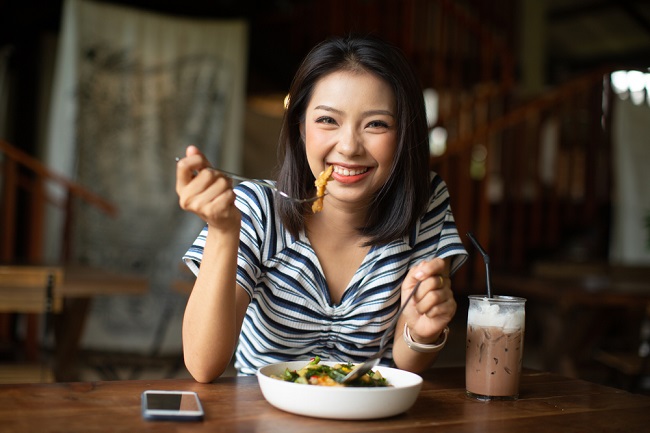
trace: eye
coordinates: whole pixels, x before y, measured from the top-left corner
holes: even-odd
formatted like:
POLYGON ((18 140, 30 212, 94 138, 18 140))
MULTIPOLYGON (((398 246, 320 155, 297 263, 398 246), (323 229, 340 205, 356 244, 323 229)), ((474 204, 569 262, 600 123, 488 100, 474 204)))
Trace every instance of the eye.
POLYGON ((388 123, 380 120, 374 120, 376 121, 372 121, 367 124, 367 127, 372 128, 382 128, 386 129, 390 127, 389 126, 388 123))
POLYGON ((332 118, 328 116, 322 116, 318 118, 317 118, 315 122, 318 123, 327 124, 336 125, 336 121, 332 118))

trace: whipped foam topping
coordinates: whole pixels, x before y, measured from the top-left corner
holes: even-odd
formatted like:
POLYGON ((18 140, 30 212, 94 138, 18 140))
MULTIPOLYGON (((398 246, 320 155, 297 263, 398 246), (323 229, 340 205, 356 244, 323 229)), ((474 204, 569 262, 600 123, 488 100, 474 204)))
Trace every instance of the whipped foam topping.
POLYGON ((491 303, 487 297, 482 300, 475 301, 470 304, 468 312, 468 325, 483 326, 490 326, 502 328, 505 330, 510 330, 523 329, 525 325, 525 311, 523 307, 510 304, 499 304, 491 303))

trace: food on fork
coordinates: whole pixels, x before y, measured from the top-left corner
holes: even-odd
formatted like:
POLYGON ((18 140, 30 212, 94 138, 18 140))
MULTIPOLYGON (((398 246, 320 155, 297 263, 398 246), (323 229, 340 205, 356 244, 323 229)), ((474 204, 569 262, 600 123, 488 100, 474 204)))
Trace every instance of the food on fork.
POLYGON ((317 189, 317 196, 319 197, 312 205, 312 212, 315 213, 322 211, 323 205, 323 197, 325 193, 325 189, 328 182, 331 178, 331 176, 333 169, 333 165, 330 165, 327 169, 321 172, 318 177, 315 181, 315 185, 317 189))

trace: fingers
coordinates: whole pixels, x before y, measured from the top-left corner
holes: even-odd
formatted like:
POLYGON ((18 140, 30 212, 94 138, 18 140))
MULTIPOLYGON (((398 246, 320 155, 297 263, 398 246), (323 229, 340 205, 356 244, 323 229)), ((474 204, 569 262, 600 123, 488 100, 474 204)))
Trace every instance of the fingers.
POLYGON ((425 292, 421 297, 421 298, 415 301, 415 309, 418 314, 433 318, 447 312, 450 305, 455 302, 451 290, 439 289, 432 289, 425 292))
POLYGON ((186 148, 186 156, 177 161, 176 188, 177 193, 180 195, 181 189, 191 182, 197 174, 203 169, 211 166, 208 160, 196 146, 191 145, 186 148))
POLYGON ((421 281, 433 275, 443 275, 441 276, 449 275, 448 266, 445 260, 440 258, 433 258, 433 259, 420 262, 408 275, 412 274, 414 279, 421 281))
POLYGON ((223 205, 228 204, 234 200, 234 194, 232 191, 232 181, 215 170, 204 169, 200 171, 186 184, 182 185, 179 189, 179 203, 181 208, 198 213, 200 209, 204 209, 201 213, 209 213, 210 209, 206 209, 212 204, 219 204, 221 200, 226 200, 226 203, 221 203, 223 205))
POLYGON ((195 146, 188 146, 185 157, 177 161, 176 189, 179 199, 179 204, 182 209, 195 213, 209 224, 223 218, 229 218, 235 199, 235 195, 232 189, 232 180, 221 173, 213 169, 204 154, 195 146))
POLYGON ((436 258, 419 263, 410 270, 402 285, 402 300, 406 298, 415 285, 420 282, 417 292, 413 296, 402 314, 414 340, 421 342, 432 342, 437 339, 442 331, 454 317, 457 307, 451 287, 450 272, 450 259, 436 258))
POLYGON ((202 153, 200 151, 196 146, 192 145, 191 145, 186 148, 186 156, 188 157, 194 155, 198 155, 202 153))
POLYGON ((410 291, 418 281, 421 283, 420 287, 414 297, 414 300, 417 301, 422 298, 424 293, 430 289, 440 289, 450 285, 448 265, 444 259, 436 258, 430 260, 421 262, 409 271, 405 279, 402 289, 406 291, 410 291))
MULTIPOLYGON (((181 190, 193 180, 201 175, 205 168, 211 168, 211 164, 205 156, 196 146, 191 145, 186 148, 186 157, 177 160, 177 175, 176 190, 179 195, 181 195, 181 190)), ((204 185, 211 178, 203 175, 203 181, 204 185)))
MULTIPOLYGON (((455 302, 451 286, 451 281, 449 277, 449 268, 448 264, 445 260, 438 258, 419 263, 409 274, 413 276, 411 280, 413 287, 417 281, 420 281, 420 286, 412 299, 412 303, 417 313, 432 318, 441 314, 446 314, 451 310, 455 310, 455 302)), ((408 282, 409 277, 408 274, 404 285, 411 286, 408 282)))

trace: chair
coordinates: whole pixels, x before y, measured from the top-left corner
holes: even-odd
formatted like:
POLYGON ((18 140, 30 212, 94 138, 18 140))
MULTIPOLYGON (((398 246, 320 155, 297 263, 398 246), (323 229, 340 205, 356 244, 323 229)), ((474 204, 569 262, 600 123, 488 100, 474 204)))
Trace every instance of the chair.
POLYGON ((57 294, 57 289, 63 280, 64 272, 62 268, 54 266, 0 266, 0 314, 11 315, 26 315, 26 330, 23 344, 13 344, 13 349, 17 354, 13 363, 0 363, 0 383, 33 382, 50 382, 55 379, 45 359, 39 354, 38 323, 39 316, 44 317, 43 335, 47 337, 51 329, 52 315, 61 311, 63 306, 62 297, 57 294))
POLYGON ((639 330, 639 341, 637 346, 628 350, 599 350, 594 355, 594 359, 609 369, 612 380, 615 386, 620 386, 631 392, 648 392, 648 389, 644 389, 644 380, 650 376, 650 304, 647 304, 639 330))
POLYGON ((612 380, 615 386, 619 386, 625 388, 631 392, 649 392, 644 387, 644 380, 650 377, 650 303, 645 307, 645 312, 640 323, 638 344, 634 347, 627 350, 598 350, 594 356, 595 360, 609 369, 612 380))

